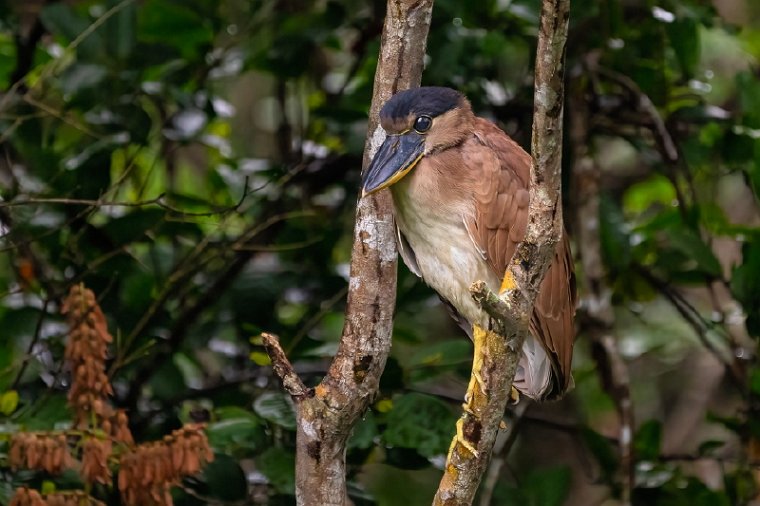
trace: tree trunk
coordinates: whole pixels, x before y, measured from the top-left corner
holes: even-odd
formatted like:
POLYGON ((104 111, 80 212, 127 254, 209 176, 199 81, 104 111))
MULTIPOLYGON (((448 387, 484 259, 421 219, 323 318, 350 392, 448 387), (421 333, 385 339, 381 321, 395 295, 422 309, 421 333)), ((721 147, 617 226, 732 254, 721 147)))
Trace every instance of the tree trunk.
MULTIPOLYGON (((358 200, 345 324, 338 352, 322 382, 313 389, 305 387, 288 362, 275 336, 265 335, 264 340, 276 371, 296 403, 297 419, 296 490, 297 504, 305 506, 342 506, 350 504, 347 494, 345 460, 346 444, 352 429, 375 396, 391 345, 392 319, 395 305, 397 256, 391 198, 386 190, 358 200)), ((420 85, 427 37, 432 13, 433 0, 389 0, 379 55, 363 162, 365 169, 386 136, 378 122, 378 113, 383 104, 396 92, 420 85)))

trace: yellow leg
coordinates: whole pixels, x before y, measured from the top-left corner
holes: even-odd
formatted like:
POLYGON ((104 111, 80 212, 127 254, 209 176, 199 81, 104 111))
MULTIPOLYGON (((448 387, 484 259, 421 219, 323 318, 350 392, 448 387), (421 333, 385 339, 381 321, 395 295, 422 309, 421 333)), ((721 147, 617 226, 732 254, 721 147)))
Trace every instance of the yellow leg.
POLYGON ((488 338, 487 331, 475 323, 473 326, 473 339, 474 349, 472 371, 470 380, 465 397, 465 409, 468 410, 472 401, 476 386, 484 395, 486 392, 481 372, 484 360, 482 351, 486 340, 488 338))
MULTIPOLYGON (((482 374, 482 370, 484 363, 484 349, 488 335, 487 331, 478 325, 473 325, 473 341, 474 347, 473 362, 471 376, 467 389, 463 406, 466 415, 472 416, 479 419, 480 416, 475 409, 476 405, 475 399, 478 394, 482 396, 486 395, 486 391, 482 374)), ((463 432, 464 416, 457 421, 456 428, 456 433, 449 450, 449 460, 457 442, 476 458, 478 455, 478 451, 464 436, 463 432)))

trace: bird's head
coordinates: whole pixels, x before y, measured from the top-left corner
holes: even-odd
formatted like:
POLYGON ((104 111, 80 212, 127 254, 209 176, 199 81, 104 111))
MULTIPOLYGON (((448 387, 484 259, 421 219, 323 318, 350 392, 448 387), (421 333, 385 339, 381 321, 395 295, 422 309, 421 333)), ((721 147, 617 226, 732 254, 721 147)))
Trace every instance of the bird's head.
POLYGON ((424 156, 428 156, 459 144, 471 128, 472 112, 469 102, 461 93, 453 89, 441 87, 421 87, 397 93, 386 102, 380 112, 380 121, 387 135, 386 140, 379 148, 362 178, 362 196, 366 195, 390 186, 399 181, 413 169, 424 156))

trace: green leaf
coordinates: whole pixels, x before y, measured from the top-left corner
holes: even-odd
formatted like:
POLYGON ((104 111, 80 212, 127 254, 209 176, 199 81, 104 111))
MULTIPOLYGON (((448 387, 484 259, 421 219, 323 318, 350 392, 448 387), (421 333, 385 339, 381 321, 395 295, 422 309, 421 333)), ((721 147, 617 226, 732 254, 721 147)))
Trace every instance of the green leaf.
POLYGON ((732 293, 742 305, 747 315, 746 324, 747 330, 753 337, 760 337, 760 306, 757 302, 760 298, 760 241, 754 241, 743 246, 743 263, 733 270, 730 284, 732 293))
POLYGON ((607 265, 612 269, 620 271, 626 271, 630 265, 631 259, 631 252, 630 239, 628 233, 628 227, 620 209, 610 195, 600 195, 600 202, 599 215, 600 221, 600 238, 603 256, 607 265))
POLYGON ((681 17, 666 25, 670 42, 676 54, 677 59, 685 78, 689 78, 693 76, 699 62, 700 46, 699 26, 694 18, 686 17, 681 17))
POLYGON ((751 391, 756 395, 760 396, 760 368, 755 365, 750 372, 750 378, 749 382, 751 391))
MULTIPOLYGON (((91 24, 89 20, 77 14, 71 6, 65 3, 53 3, 45 6, 40 13, 40 17, 45 27, 53 33, 60 35, 67 39, 71 42, 88 29, 91 24)), ((78 48, 78 54, 87 60, 96 60, 103 56, 103 41, 97 30, 90 33, 83 39, 78 48)))
POLYGON ((256 399, 253 404, 254 411, 262 418, 289 430, 296 430, 296 419, 292 403, 287 395, 275 392, 265 392, 256 399))
POLYGON ((16 413, 18 417, 17 422, 28 430, 49 430, 54 428, 61 423, 68 423, 71 419, 71 415, 65 394, 57 394, 53 395, 44 395, 34 400, 31 404, 25 403, 24 407, 16 413))
POLYGON ((635 452, 638 458, 642 460, 655 460, 659 457, 661 440, 661 425, 659 421, 653 420, 649 420, 642 424, 634 437, 633 446, 635 452))
MULTIPOLYGON (((657 502, 658 505, 671 506, 728 506, 732 504, 724 492, 711 490, 702 482, 698 479, 693 477, 678 477, 677 479, 673 479, 663 486, 660 492, 660 498, 657 502)), ((634 501, 635 505, 641 502, 634 501)))
POLYGON ((145 234, 160 227, 165 217, 165 211, 158 208, 143 208, 131 212, 120 217, 111 220, 101 228, 117 245, 122 245, 131 243, 137 241, 148 241, 152 240, 145 234))
POLYGON ((198 45, 210 43, 214 35, 208 24, 202 17, 180 3, 163 0, 148 0, 140 5, 138 12, 139 18, 139 29, 138 38, 142 41, 169 44, 180 50, 187 57, 192 56, 198 45))
POLYGON ((500 504, 506 506, 560 506, 566 503, 571 482, 572 475, 570 469, 564 466, 560 466, 547 469, 532 471, 525 479, 520 481, 519 487, 506 486, 501 488, 494 498, 500 504))
POLYGON ((735 417, 727 417, 721 416, 717 414, 709 412, 706 417, 708 421, 719 424, 723 426, 727 429, 731 431, 739 433, 743 431, 745 424, 739 418, 735 417))
POLYGON ((390 446, 397 446, 416 449, 419 453, 427 457, 444 454, 449 446, 453 435, 457 416, 449 405, 432 396, 418 393, 410 393, 395 398, 393 408, 387 416, 387 427, 383 435, 386 444, 390 446))
POLYGON ((619 463, 616 449, 609 440, 594 430, 587 426, 582 426, 581 435, 586 445, 597 460, 599 464, 599 468, 611 484, 619 465, 619 463))
POLYGON ((701 443, 698 448, 698 454, 708 456, 712 454, 714 450, 724 447, 726 443, 725 441, 715 440, 708 440, 701 443))
POLYGON ((167 400, 175 397, 187 389, 182 372, 176 364, 172 361, 168 361, 163 364, 153 375, 151 379, 150 384, 153 393, 156 397, 167 400))
POLYGON ((456 365, 471 362, 472 346, 466 339, 451 339, 424 346, 413 354, 408 365, 408 367, 431 366, 441 367, 451 365, 456 365))
POLYGON ((257 365, 262 367, 271 365, 271 359, 267 353, 259 351, 254 351, 249 354, 249 359, 257 365))
POLYGON ((366 449, 372 447, 374 444, 374 439, 378 434, 378 429, 373 412, 371 411, 367 411, 360 421, 354 426, 353 430, 348 442, 348 449, 355 448, 366 449))
MULTIPOLYGON (((265 444, 266 436, 262 423, 255 415, 240 408, 231 408, 223 419, 209 424, 207 431, 211 447, 230 453, 238 450, 245 450, 247 453, 265 444)), ((220 415, 219 410, 216 415, 220 415)))
POLYGON ((678 227, 671 227, 668 231, 668 238, 672 247, 696 262, 698 269, 703 272, 712 276, 720 276, 722 270, 720 264, 712 250, 695 232, 682 226, 678 227))
MULTIPOLYGON (((137 2, 133 2, 124 6, 105 23, 104 28, 104 35, 106 39, 107 48, 110 55, 120 60, 126 59, 131 53, 136 44, 137 2)), ((106 5, 111 8, 123 3, 124 0, 108 0, 106 5)))
POLYGON ((270 447, 263 453, 255 458, 258 470, 267 477, 269 481, 278 492, 289 494, 295 494, 295 456, 293 452, 282 448, 270 447))
POLYGON ((669 207, 676 198, 676 192, 670 180, 661 174, 653 174, 645 180, 631 185, 625 192, 623 198, 623 208, 627 216, 635 216, 650 211, 653 206, 658 205, 669 207))
POLYGON ((531 473, 528 478, 524 481, 524 489, 532 500, 530 503, 543 506, 560 506, 565 503, 569 489, 572 475, 569 468, 562 466, 531 473))
POLYGON ((226 455, 220 454, 216 454, 214 460, 207 465, 203 472, 202 478, 208 488, 208 495, 217 499, 230 502, 243 501, 247 498, 248 486, 245 473, 236 460, 226 455))
POLYGON ((7 416, 11 415, 18 407, 19 399, 19 393, 15 390, 9 390, 0 395, 0 413, 7 416))
POLYGON ((61 74, 59 78, 61 90, 65 93, 73 95, 93 88, 101 84, 105 79, 107 75, 107 71, 105 67, 99 64, 91 63, 74 63, 66 68, 61 74))

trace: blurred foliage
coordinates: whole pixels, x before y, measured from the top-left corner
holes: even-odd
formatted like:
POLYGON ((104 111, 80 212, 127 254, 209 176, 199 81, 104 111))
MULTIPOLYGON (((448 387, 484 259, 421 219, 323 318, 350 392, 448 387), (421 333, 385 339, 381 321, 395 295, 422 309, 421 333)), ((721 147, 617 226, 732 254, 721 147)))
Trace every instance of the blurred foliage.
MULTIPOLYGON (((0 3, 0 224, 0 329, 0 505, 16 486, 62 485, 68 478, 9 471, 5 466, 8 436, 16 430, 63 428, 72 419, 64 404, 68 373, 60 368, 65 334, 59 304, 70 285, 82 281, 95 291, 114 331, 116 350, 109 361, 116 405, 128 409, 136 439, 150 440, 188 421, 209 421, 209 438, 218 456, 195 487, 198 497, 180 493, 177 504, 232 503, 293 504, 294 414, 288 398, 282 394, 257 336, 262 330, 277 333, 302 376, 314 384, 323 374, 340 338, 353 217, 368 110, 385 6, 380 0, 73 0, 0 3)), ((581 94, 566 114, 587 116, 589 152, 602 172, 599 226, 605 270, 613 295, 621 351, 632 369, 632 390, 637 420, 634 504, 660 505, 745 504, 757 494, 755 442, 760 381, 754 346, 760 333, 760 215, 760 8, 753 2, 573 0, 568 55, 568 88, 581 94), (668 447, 668 419, 697 375, 691 362, 699 352, 714 355, 743 373, 709 391, 709 420, 700 409, 692 447, 668 447), (691 464, 700 461, 721 464, 707 474, 691 464), (668 156, 666 137, 670 137, 678 158, 668 156)), ((377 399, 349 442, 350 492, 356 504, 413 504, 434 486, 456 419, 469 370, 471 348, 427 289, 401 266, 394 345, 377 399)), ((492 504, 590 504, 593 497, 622 497, 614 405, 599 384, 580 317, 575 390, 568 401, 547 408, 551 420, 529 410, 504 475, 493 490, 492 504), (576 457, 557 460, 557 448, 526 429, 544 424, 573 437, 564 447, 576 457)), ((533 0, 436 1, 423 83, 450 86, 466 92, 478 114, 491 118, 527 147, 532 113, 532 72, 539 1, 533 0)), ((569 142, 564 163, 570 186, 575 148, 569 142)), ((569 192, 567 216, 572 236, 574 193, 569 192)))

